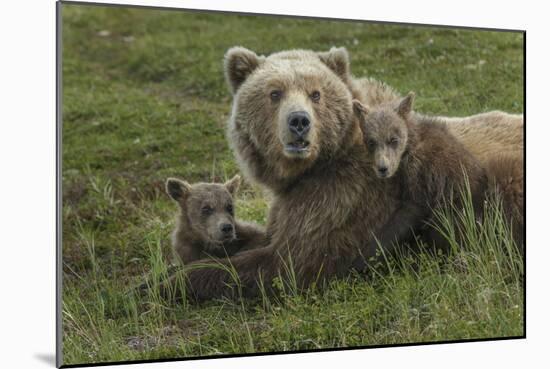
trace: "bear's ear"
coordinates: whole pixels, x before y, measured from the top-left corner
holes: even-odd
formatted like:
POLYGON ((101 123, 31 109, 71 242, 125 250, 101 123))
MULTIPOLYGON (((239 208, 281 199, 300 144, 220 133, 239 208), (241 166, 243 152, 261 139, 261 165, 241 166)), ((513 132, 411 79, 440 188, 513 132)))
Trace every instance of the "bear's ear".
POLYGON ((224 59, 224 68, 226 79, 232 93, 235 94, 240 86, 257 67, 265 60, 265 56, 259 56, 252 51, 242 47, 237 46, 229 49, 226 53, 224 59))
POLYGON ((224 185, 231 195, 234 196, 239 188, 241 183, 241 178, 239 175, 235 175, 233 178, 224 183, 224 185))
POLYGON ((317 53, 321 61, 326 65, 337 75, 344 81, 347 82, 349 78, 349 55, 347 49, 343 47, 339 48, 333 47, 327 52, 319 52, 317 53))
POLYGON ((183 200, 187 198, 191 191, 191 185, 185 181, 180 180, 175 178, 168 178, 166 182, 166 192, 172 199, 181 204, 183 200))
POLYGON ((354 113, 357 117, 362 118, 366 116, 369 112, 369 108, 361 103, 359 100, 355 99, 352 101, 354 113))
POLYGON ((414 92, 409 92, 406 97, 401 100, 395 109, 396 113, 402 117, 402 118, 407 119, 412 110, 414 100, 415 96, 414 92))

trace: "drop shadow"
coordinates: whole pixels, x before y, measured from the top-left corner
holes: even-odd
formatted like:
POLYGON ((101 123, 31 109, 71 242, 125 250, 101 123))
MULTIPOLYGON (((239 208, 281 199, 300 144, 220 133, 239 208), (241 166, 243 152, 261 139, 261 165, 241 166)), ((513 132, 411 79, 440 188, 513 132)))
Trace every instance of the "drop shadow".
POLYGON ((36 359, 53 367, 57 366, 56 365, 56 358, 55 354, 47 353, 38 353, 34 354, 34 356, 36 359))

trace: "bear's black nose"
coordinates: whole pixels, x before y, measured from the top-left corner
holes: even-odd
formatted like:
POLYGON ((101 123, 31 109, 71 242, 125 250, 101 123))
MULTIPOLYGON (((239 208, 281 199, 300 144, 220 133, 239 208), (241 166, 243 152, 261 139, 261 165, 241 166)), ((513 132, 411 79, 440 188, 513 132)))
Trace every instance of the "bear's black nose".
POLYGON ((289 114, 287 121, 288 123, 289 129, 295 136, 302 137, 306 135, 310 128, 310 118, 309 114, 305 111, 297 111, 289 114))
POLYGON ((232 232, 233 230, 233 225, 231 224, 226 223, 221 226, 221 230, 224 234, 228 234, 232 232))

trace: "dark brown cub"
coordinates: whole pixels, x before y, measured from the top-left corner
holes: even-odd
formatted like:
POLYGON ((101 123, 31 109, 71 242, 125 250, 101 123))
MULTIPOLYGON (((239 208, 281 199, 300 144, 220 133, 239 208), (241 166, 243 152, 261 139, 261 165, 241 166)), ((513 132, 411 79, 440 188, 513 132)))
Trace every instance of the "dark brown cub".
POLYGON ((445 203, 451 203, 459 207, 463 206, 463 194, 466 187, 470 191, 476 213, 480 216, 487 187, 487 176, 480 164, 456 138, 448 131, 446 126, 434 119, 412 113, 414 94, 410 92, 406 97, 395 102, 381 105, 371 109, 354 99, 354 111, 359 120, 363 135, 364 142, 367 147, 372 169, 377 178, 386 179, 398 176, 401 187, 401 204, 393 214, 390 220, 377 235, 378 241, 374 240, 369 245, 366 257, 375 256, 379 244, 385 252, 393 250, 394 241, 411 239, 417 233, 422 234, 428 243, 434 243, 436 247, 447 251, 448 245, 443 237, 425 224, 432 219, 434 209, 445 203))

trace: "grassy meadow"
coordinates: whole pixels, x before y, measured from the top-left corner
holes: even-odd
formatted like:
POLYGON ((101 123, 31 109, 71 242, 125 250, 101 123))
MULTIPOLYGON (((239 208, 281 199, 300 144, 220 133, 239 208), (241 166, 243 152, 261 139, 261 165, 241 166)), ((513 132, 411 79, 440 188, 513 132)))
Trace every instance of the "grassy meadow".
MULTIPOLYGON (((297 292, 280 281, 280 297, 241 301, 218 300, 199 305, 169 303, 153 293, 140 297, 131 291, 147 275, 162 276, 170 256, 170 237, 176 207, 164 192, 164 180, 171 175, 191 181, 223 181, 239 171, 224 136, 232 99, 223 79, 222 58, 229 46, 241 45, 263 54, 294 48, 327 50, 332 46, 345 46, 350 51, 353 74, 381 79, 401 92, 416 91, 416 110, 428 114, 462 116, 496 109, 518 113, 523 111, 523 38, 522 34, 272 17, 248 16, 63 4, 62 14, 63 132, 62 137, 63 235, 63 364, 71 364, 374 345, 515 336, 523 335, 523 262, 513 247, 498 212, 491 208, 483 224, 476 224, 467 214, 441 213, 441 226, 462 221, 469 230, 466 246, 453 252, 448 263, 423 255, 412 263, 407 257, 389 262, 385 272, 333 281, 326 289, 297 292)), ((269 202, 261 190, 248 184, 241 189, 236 206, 238 218, 264 223, 269 202)))

